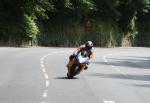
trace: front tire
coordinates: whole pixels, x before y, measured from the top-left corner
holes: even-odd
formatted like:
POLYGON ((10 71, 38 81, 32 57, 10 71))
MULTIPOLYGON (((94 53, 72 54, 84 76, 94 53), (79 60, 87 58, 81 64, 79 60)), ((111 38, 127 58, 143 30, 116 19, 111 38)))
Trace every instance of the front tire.
POLYGON ((70 73, 70 74, 74 76, 78 74, 79 74, 81 66, 79 65, 81 64, 76 64, 72 65, 72 67, 70 73))
POLYGON ((69 79, 73 79, 73 76, 71 76, 67 73, 68 80, 69 79))

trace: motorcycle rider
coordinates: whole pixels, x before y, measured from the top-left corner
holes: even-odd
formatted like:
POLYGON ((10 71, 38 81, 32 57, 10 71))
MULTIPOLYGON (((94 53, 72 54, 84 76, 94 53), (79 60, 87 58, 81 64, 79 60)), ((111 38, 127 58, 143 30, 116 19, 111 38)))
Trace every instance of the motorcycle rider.
POLYGON ((74 55, 70 55, 69 59, 69 63, 67 65, 68 69, 72 64, 71 65, 71 61, 77 54, 78 53, 82 51, 83 50, 87 51, 89 59, 89 60, 85 68, 84 67, 85 71, 88 67, 88 66, 90 63, 91 58, 93 58, 93 45, 92 41, 88 41, 83 45, 82 45, 78 48, 77 49, 73 54, 74 55))

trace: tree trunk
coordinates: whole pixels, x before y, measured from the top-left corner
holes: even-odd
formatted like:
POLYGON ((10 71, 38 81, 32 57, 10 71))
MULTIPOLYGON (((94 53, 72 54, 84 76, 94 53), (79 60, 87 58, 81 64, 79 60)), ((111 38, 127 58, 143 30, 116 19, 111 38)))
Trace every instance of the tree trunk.
POLYGON ((123 35, 122 40, 122 47, 131 47, 132 45, 132 44, 127 35, 123 35))

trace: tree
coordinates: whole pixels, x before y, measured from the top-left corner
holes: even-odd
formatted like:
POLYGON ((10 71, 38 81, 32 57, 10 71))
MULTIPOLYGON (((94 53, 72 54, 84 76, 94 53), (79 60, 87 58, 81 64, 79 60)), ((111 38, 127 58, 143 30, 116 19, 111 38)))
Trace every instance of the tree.
POLYGON ((137 27, 137 23, 136 23, 139 18, 137 18, 137 16, 140 12, 144 12, 149 10, 150 1, 148 0, 122 0, 124 1, 120 1, 120 5, 118 6, 118 10, 120 14, 119 23, 118 21, 119 25, 119 26, 121 30, 124 34, 125 38, 127 36, 129 39, 130 37, 130 40, 134 41, 135 38, 138 32, 137 27))
POLYGON ((40 31, 38 29, 38 25, 37 23, 38 19, 48 19, 47 11, 49 11, 53 10, 53 6, 51 0, 16 0, 10 1, 12 0, 1 0, 0 3, 0 24, 1 22, 0 28, 0 32, 4 40, 5 37, 7 39, 5 40, 10 40, 14 39, 19 40, 16 38, 25 38, 25 37, 34 39, 37 38, 38 32, 36 31, 40 31))

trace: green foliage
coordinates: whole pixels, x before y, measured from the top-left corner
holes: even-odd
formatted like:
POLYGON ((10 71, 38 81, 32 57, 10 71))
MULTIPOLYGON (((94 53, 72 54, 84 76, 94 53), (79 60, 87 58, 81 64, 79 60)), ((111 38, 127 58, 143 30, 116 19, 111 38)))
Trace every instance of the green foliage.
POLYGON ((97 10, 97 14, 103 19, 109 19, 110 21, 110 19, 114 21, 118 20, 118 19, 120 15, 116 7, 118 6, 120 1, 118 0, 93 0, 95 3, 97 10))
POLYGON ((14 42, 20 44, 24 41, 29 41, 29 39, 39 40, 39 43, 43 45, 54 46, 71 46, 80 44, 80 43, 90 39, 98 46, 117 46, 121 45, 121 41, 123 37, 128 37, 130 42, 140 44, 139 42, 141 42, 145 40, 150 40, 148 34, 150 31, 149 29, 150 25, 150 0, 11 0, 1 0, 0 3, 0 41, 9 42, 14 42), (84 26, 89 18, 94 20, 93 27, 91 30, 86 30, 84 26), (145 35, 145 39, 140 35, 145 35), (144 39, 139 39, 142 37, 144 39))
POLYGON ((77 13, 80 13, 81 15, 85 15, 91 11, 95 9, 96 9, 95 6, 94 2, 91 0, 70 0, 72 4, 72 8, 77 11, 81 11, 77 13))
POLYGON ((38 27, 33 18, 25 14, 24 16, 25 28, 25 32, 27 35, 29 37, 33 39, 36 39, 39 32, 39 31, 38 27))
POLYGON ((61 23, 61 25, 57 24, 48 24, 48 26, 42 26, 41 29, 40 41, 41 45, 48 46, 78 46, 82 43, 83 43, 88 40, 92 40, 93 41, 95 46, 109 47, 114 46, 119 46, 121 41, 121 37, 118 32, 117 25, 116 27, 113 23, 115 22, 108 22, 104 21, 96 20, 97 22, 92 30, 88 31, 85 31, 83 26, 78 22, 74 21, 74 22, 61 23))
POLYGON ((48 19, 49 18, 47 14, 47 12, 52 11, 54 8, 51 2, 47 0, 42 0, 44 1, 41 0, 41 2, 36 4, 34 8, 35 12, 35 15, 36 13, 37 17, 40 17, 44 19, 48 19))

